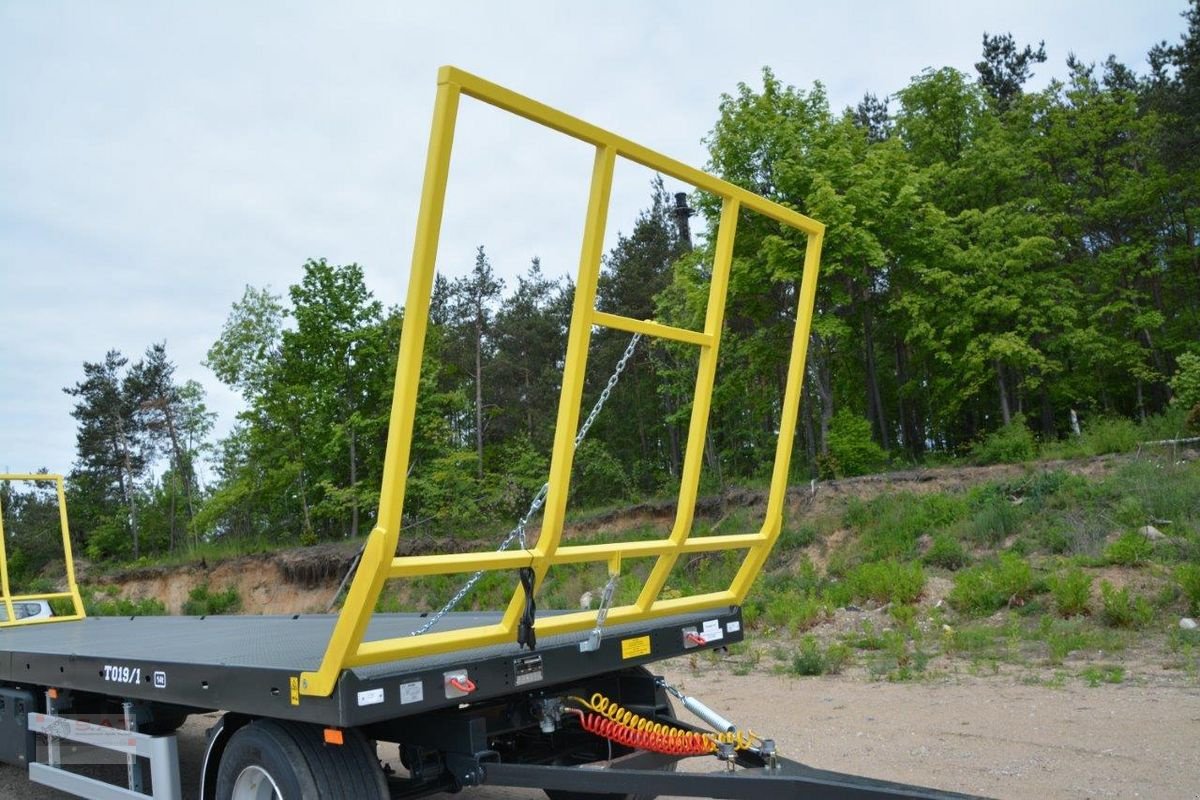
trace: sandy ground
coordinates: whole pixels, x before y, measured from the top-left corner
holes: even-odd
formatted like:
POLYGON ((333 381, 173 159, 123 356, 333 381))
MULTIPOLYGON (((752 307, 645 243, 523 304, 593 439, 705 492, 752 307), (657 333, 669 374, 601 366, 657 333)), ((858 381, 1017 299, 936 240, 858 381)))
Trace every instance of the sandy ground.
MULTIPOLYGON (((767 674, 736 676, 718 673, 713 666, 697 672, 680 662, 665 669, 669 679, 741 724, 776 739, 785 755, 821 768, 1001 798, 1200 798, 1200 689, 1194 685, 1069 685, 1063 688, 1025 685, 1003 677, 966 677, 907 684, 878 683, 843 677, 797 678, 767 674)), ((215 717, 192 718, 180 734, 186 797, 196 797, 195 767, 203 748, 203 732, 215 717)), ((19 769, 0 766, 0 797, 48 800, 67 796, 29 783, 19 769)), ((490 800, 543 797, 539 792, 482 788, 465 795, 490 800)), ((692 762, 689 768, 708 769, 714 765, 706 759, 692 762)), ((381 748, 381 757, 395 758, 394 747, 381 748)))

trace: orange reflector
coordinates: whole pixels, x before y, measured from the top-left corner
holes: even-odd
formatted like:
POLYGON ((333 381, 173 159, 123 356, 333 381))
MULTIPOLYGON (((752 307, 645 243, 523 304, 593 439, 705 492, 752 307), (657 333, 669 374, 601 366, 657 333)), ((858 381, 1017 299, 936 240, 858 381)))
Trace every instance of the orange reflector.
POLYGON ((335 745, 344 745, 344 735, 342 730, 334 728, 326 728, 324 731, 324 740, 326 744, 335 745))
POLYGON ((50 698, 54 700, 58 699, 59 694, 57 688, 50 688, 47 693, 50 698))

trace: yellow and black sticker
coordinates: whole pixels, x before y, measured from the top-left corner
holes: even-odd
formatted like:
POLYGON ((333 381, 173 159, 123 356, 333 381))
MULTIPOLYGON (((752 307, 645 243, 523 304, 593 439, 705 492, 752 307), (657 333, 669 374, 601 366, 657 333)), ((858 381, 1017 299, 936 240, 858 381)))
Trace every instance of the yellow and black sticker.
POLYGON ((651 644, 649 635, 622 640, 621 647, 622 659, 627 659, 649 655, 651 652, 651 644))
POLYGON ((300 703, 300 696, 299 687, 300 687, 299 678, 294 676, 290 678, 290 704, 297 707, 300 703))

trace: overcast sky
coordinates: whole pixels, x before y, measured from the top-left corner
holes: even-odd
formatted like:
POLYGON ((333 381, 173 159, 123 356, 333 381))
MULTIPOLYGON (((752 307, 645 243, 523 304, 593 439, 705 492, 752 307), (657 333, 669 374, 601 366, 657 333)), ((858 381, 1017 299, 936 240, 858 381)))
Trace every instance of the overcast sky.
MULTIPOLYGON (((1111 53, 1141 72, 1150 46, 1181 34, 1184 0, 941 2, 609 2, 605 3, 97 2, 0 1, 0 469, 68 471, 74 459, 72 400, 61 391, 82 377, 81 364, 115 348, 134 358, 163 339, 182 379, 201 380, 226 432, 239 403, 200 363, 246 283, 285 292, 309 257, 363 264, 370 287, 386 305, 403 301, 437 66, 452 63, 699 167, 707 160, 701 140, 714 123, 720 94, 757 79, 764 64, 797 87, 823 81, 835 110, 857 101, 865 91, 891 95, 926 67, 950 66, 973 73, 983 32, 1012 32, 1021 43, 1045 40, 1048 57, 1032 85, 1064 75, 1067 52, 1097 63, 1111 53)), ((440 257, 442 271, 460 275, 471 266, 475 246, 484 243, 498 272, 512 281, 537 254, 550 274, 574 274, 592 154, 585 147, 466 100, 460 117, 440 257)), ((649 195, 650 173, 627 164, 618 166, 609 235, 628 229, 649 195)))

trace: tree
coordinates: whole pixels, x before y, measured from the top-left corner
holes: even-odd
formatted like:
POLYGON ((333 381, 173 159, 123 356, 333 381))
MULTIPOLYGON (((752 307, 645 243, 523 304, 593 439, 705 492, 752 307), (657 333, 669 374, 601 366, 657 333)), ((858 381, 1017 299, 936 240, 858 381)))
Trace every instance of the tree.
POLYGON ((491 343, 490 336, 495 304, 504 286, 503 280, 496 277, 482 245, 477 248, 475 263, 470 274, 455 281, 453 287, 455 324, 466 336, 473 358, 474 414, 474 435, 477 457, 477 476, 482 478, 484 465, 484 410, 483 365, 486 356, 490 356, 491 343))
POLYGON ((174 552, 177 542, 175 498, 177 491, 177 483, 181 484, 187 508, 187 527, 195 543, 195 531, 191 523, 195 517, 198 488, 194 466, 196 455, 212 425, 213 416, 203 406, 203 388, 193 381, 182 387, 174 379, 175 365, 167 357, 164 342, 149 347, 143 359, 132 366, 127 377, 131 393, 140 399, 137 415, 140 426, 145 431, 149 445, 169 453, 170 469, 166 478, 170 481, 169 504, 169 549, 174 552))
POLYGON ((995 103, 998 110, 1002 113, 1008 110, 1014 101, 1021 93, 1022 87, 1032 74, 1032 65, 1046 62, 1044 42, 1040 42, 1036 51, 1029 45, 1020 50, 1010 32, 993 37, 984 32, 983 37, 983 59, 974 65, 980 76, 978 81, 995 103))
POLYGON ((63 390, 78 400, 71 414, 78 421, 77 440, 77 461, 71 475, 92 490, 93 513, 111 517, 113 501, 123 501, 127 510, 126 522, 134 559, 140 556, 138 505, 139 484, 145 475, 149 450, 145 427, 139 414, 143 398, 138 384, 127 379, 125 370, 128 360, 115 350, 109 350, 103 362, 84 362, 84 380, 63 390))

